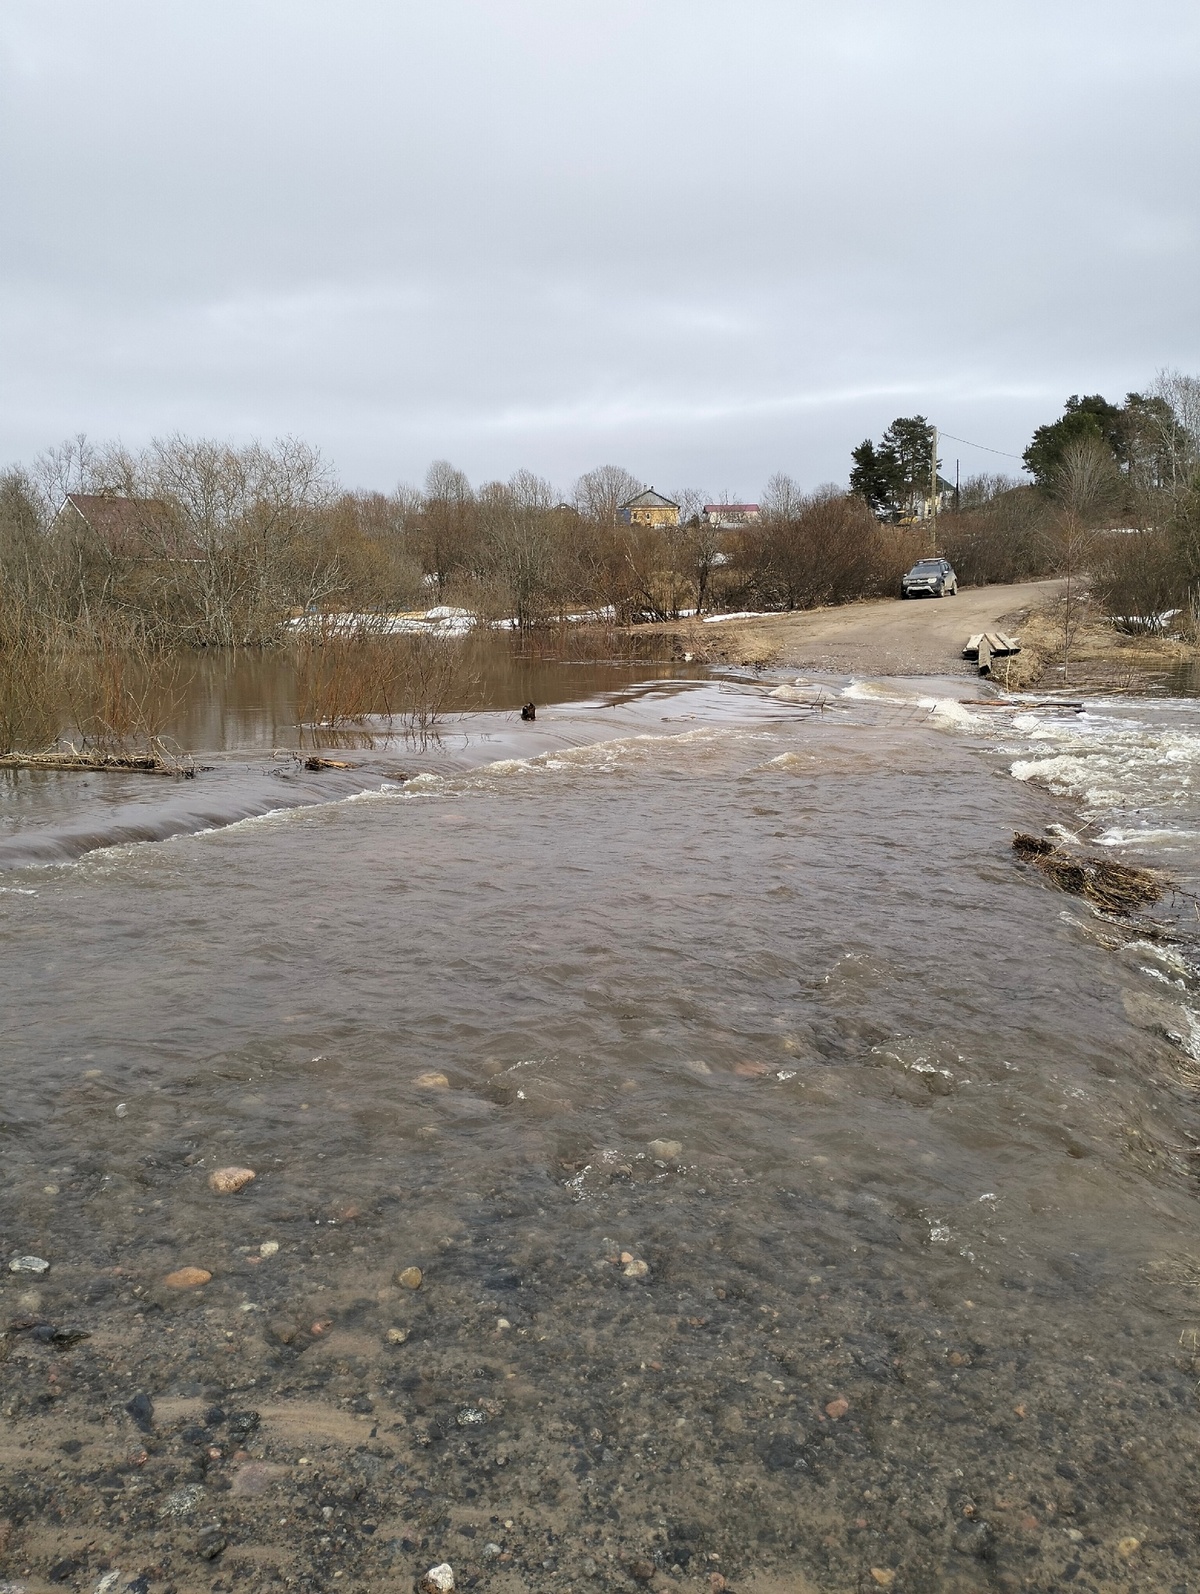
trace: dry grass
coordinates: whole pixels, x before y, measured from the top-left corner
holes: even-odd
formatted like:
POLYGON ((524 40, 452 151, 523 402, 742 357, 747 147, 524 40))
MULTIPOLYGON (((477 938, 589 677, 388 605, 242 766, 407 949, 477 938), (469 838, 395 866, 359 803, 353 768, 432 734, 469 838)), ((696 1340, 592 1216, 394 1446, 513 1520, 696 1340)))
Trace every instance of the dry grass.
POLYGON ((1068 670, 1063 670, 1064 613, 1062 600, 1032 611, 1020 624, 1021 653, 1012 659, 995 661, 992 679, 1005 690, 1051 689, 1059 685, 1099 687, 1108 690, 1144 690, 1148 677, 1167 672, 1199 656, 1195 643, 1174 636, 1121 633, 1093 600, 1075 600, 1068 670))
MULTIPOLYGON (((1200 1289, 1200 1263, 1189 1257, 1174 1257, 1160 1259, 1147 1263, 1142 1271, 1160 1284, 1185 1289, 1200 1289)), ((1179 1342, 1183 1345, 1183 1334, 1179 1342)))
POLYGON ((119 760, 129 769, 144 763, 175 769, 178 763, 163 745, 164 735, 195 669, 185 656, 151 647, 136 629, 115 618, 86 627, 39 614, 12 594, 0 596, 0 754, 28 759, 34 755, 61 756, 65 767, 79 767, 81 758, 95 761, 119 760))

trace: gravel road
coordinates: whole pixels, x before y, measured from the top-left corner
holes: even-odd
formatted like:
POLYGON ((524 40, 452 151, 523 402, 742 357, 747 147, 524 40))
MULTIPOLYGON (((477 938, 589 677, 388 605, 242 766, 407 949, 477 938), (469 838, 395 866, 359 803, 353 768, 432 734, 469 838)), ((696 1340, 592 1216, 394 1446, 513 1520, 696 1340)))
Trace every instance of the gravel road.
POLYGON ((1047 580, 961 590, 953 599, 875 600, 810 611, 693 625, 686 635, 703 656, 733 663, 760 663, 858 675, 940 675, 972 672, 973 667, 962 660, 961 650, 969 634, 998 627, 1017 629, 1028 611, 1053 599, 1062 588, 1059 580, 1047 580))

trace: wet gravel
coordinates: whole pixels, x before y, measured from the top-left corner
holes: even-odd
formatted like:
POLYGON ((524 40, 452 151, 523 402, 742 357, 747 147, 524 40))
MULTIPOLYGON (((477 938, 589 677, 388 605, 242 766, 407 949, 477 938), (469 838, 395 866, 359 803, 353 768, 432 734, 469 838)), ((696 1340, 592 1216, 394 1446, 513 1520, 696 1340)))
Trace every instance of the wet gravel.
MULTIPOLYGON (((7 1282, 1 1384, 6 1436, 0 1495, 5 1575, 26 1585, 91 1589, 113 1569, 150 1589, 408 1587, 429 1565, 448 1559, 462 1588, 632 1589, 650 1565, 657 1584, 704 1589, 715 1570, 735 1589, 778 1572, 830 1589, 882 1586, 873 1568, 903 1589, 1189 1588, 1199 1495, 1185 1458, 1197 1442, 1195 1339, 1171 1345, 1078 1258, 1056 1292, 1086 1297, 1111 1325, 1103 1360, 1058 1331, 1054 1285, 980 1276, 960 1256, 926 1245, 924 1290, 911 1286, 913 1238, 886 1216, 781 1193, 769 1232, 752 1181, 649 1164, 598 1173, 560 1166, 458 1202, 418 1258, 425 1280, 417 1292, 393 1284, 396 1264, 411 1262, 395 1202, 336 1220, 274 1215, 282 1250, 266 1262, 234 1246, 212 1285, 182 1294, 165 1288, 155 1262, 105 1250, 58 1260, 36 1288, 36 1311, 28 1289, 7 1282), (628 1242, 650 1263, 646 1278, 627 1278, 615 1248, 628 1242), (708 1244, 679 1243, 703 1218, 708 1244), (70 1323, 71 1340, 36 1330, 70 1323)), ((1181 1304, 1167 1289, 1163 1318, 1181 1304)))

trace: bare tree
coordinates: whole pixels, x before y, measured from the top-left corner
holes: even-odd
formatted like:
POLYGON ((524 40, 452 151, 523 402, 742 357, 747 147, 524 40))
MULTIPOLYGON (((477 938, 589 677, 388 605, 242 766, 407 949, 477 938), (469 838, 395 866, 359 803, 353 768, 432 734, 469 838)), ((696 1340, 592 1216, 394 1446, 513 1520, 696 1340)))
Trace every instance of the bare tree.
POLYGON ((579 478, 573 492, 573 503, 580 516, 598 527, 611 527, 617 525, 617 510, 621 504, 643 490, 644 484, 621 466, 605 465, 589 472, 579 478))
POLYGON ((549 483, 525 470, 516 472, 509 482, 488 484, 479 495, 481 546, 480 572, 522 631, 547 617, 561 599, 560 571, 564 537, 555 493, 549 483))
POLYGON ((1062 608, 1062 637, 1064 684, 1069 680, 1070 655, 1079 622, 1087 568, 1094 554, 1097 533, 1108 513, 1121 502, 1124 486, 1110 448, 1099 438, 1086 437, 1066 446, 1051 492, 1057 508, 1051 527, 1056 567, 1065 580, 1062 608))
POLYGON ((1164 458, 1170 493, 1175 497, 1186 490, 1200 467, 1200 378, 1163 368, 1156 375, 1151 391, 1154 397, 1163 401, 1168 414, 1163 417, 1156 440, 1164 458))
POLYGON ((431 463, 426 476, 424 502, 415 533, 425 570, 432 578, 440 601, 452 576, 470 563, 476 525, 476 505, 474 492, 466 475, 448 461, 438 460, 431 463))
POLYGON ((96 491, 103 483, 103 463, 100 450, 88 440, 85 434, 80 433, 61 444, 50 448, 35 459, 28 474, 43 526, 47 526, 68 493, 96 491))
POLYGON ((674 488, 670 496, 680 505, 677 536, 678 550, 675 560, 690 588, 694 590, 696 613, 702 613, 706 605, 713 573, 724 560, 722 529, 710 520, 704 509, 708 495, 697 488, 674 488))

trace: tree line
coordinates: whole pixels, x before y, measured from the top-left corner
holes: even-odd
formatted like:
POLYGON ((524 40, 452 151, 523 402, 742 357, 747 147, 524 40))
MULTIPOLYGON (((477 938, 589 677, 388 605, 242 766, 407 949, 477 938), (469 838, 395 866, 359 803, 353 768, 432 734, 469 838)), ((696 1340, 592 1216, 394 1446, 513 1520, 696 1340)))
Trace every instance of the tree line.
POLYGON ((0 475, 0 651, 18 632, 124 638, 143 647, 260 647, 281 642, 295 617, 316 612, 379 614, 450 606, 527 630, 569 615, 598 615, 619 624, 673 620, 685 613, 731 607, 796 608, 868 595, 894 586, 908 552, 856 496, 834 486, 807 493, 783 474, 767 484, 759 522, 731 532, 709 523, 700 491, 677 488, 678 525, 628 525, 618 509, 645 485, 625 469, 610 464, 583 474, 566 497, 529 470, 476 487, 449 461, 433 462, 420 489, 402 486, 392 493, 348 491, 315 449, 295 439, 243 446, 173 435, 136 452, 74 439, 0 475), (73 511, 67 495, 86 495, 85 514, 73 511))
POLYGON ((1074 592, 1085 573, 1100 604, 1122 624, 1136 625, 1167 610, 1182 610, 1193 628, 1200 613, 1200 379, 1164 370, 1145 393, 1130 392, 1119 405, 1098 394, 1068 397, 1060 417, 1037 428, 1022 456, 1029 484, 1004 475, 978 475, 956 490, 940 473, 941 460, 934 462, 935 431, 923 415, 896 418, 877 443, 869 438, 852 451, 851 488, 880 520, 889 523, 919 522, 928 512, 937 480, 937 550, 951 559, 963 585, 1061 573, 1074 592))
POLYGON ((401 486, 391 493, 347 491, 315 448, 295 439, 243 446, 175 435, 136 451, 74 439, 0 475, 0 655, 47 635, 125 639, 145 648, 261 646, 285 641, 296 616, 316 612, 383 614, 447 605, 528 630, 570 615, 598 615, 619 624, 672 620, 695 610, 799 609, 892 592, 912 559, 936 551, 950 557, 964 586, 1048 574, 1085 557, 1079 539, 1116 526, 1127 531, 1086 549, 1086 560, 1115 613, 1189 605, 1200 592, 1200 381, 1165 373, 1150 391, 1113 405, 1097 395, 1068 399, 1060 418, 1037 429, 1025 455, 1032 484, 997 475, 973 476, 953 496, 941 477, 942 514, 903 526, 932 479, 932 432, 923 416, 896 419, 879 443, 855 449, 850 491, 833 484, 810 492, 782 473, 765 484, 759 519, 731 530, 710 524, 700 491, 678 488, 679 525, 628 525, 618 511, 645 483, 612 464, 585 473, 565 495, 531 471, 477 486, 446 460, 433 462, 420 488, 401 486), (93 518, 61 510, 71 492, 121 506, 120 535, 93 518))

